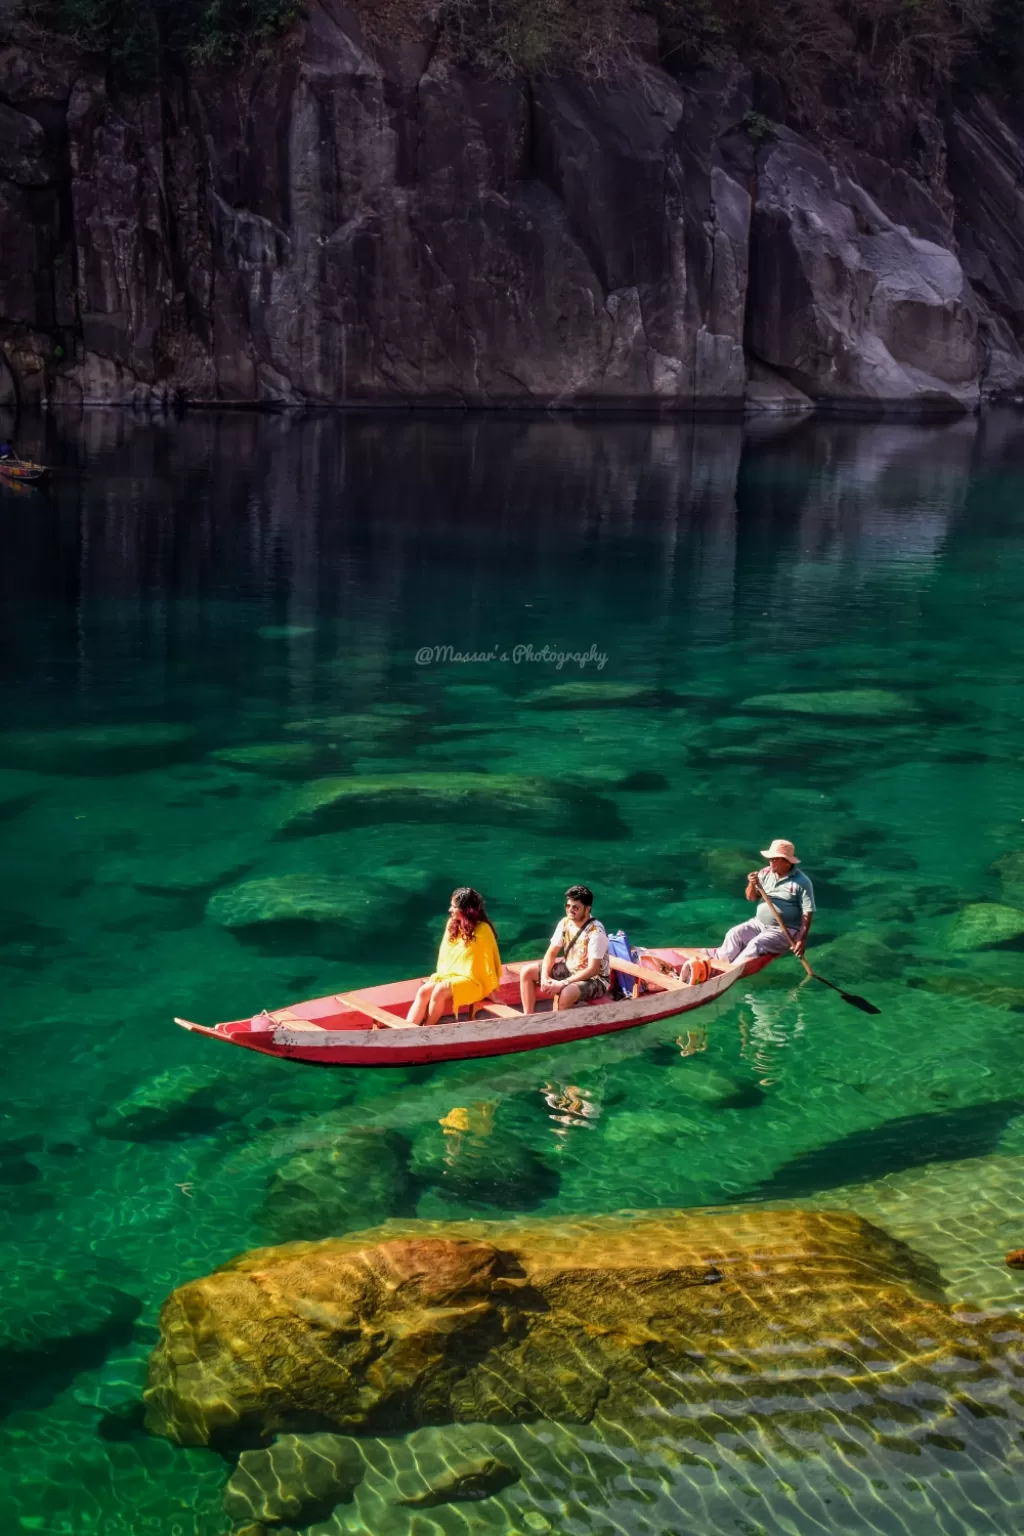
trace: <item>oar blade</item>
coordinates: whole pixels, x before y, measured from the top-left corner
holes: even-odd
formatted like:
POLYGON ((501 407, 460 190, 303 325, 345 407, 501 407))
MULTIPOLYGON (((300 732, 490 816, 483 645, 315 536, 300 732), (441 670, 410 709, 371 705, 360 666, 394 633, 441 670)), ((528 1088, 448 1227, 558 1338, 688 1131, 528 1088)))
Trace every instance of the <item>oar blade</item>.
POLYGON ((882 1011, 863 997, 845 992, 840 990, 840 995, 844 1001, 853 1006, 866 1014, 873 1015, 879 1015, 882 1011))
POLYGON ((877 1015, 881 1013, 880 1009, 861 996, 846 992, 836 984, 825 978, 818 973, 811 971, 811 976, 837 993, 847 1003, 870 1015, 877 1015))

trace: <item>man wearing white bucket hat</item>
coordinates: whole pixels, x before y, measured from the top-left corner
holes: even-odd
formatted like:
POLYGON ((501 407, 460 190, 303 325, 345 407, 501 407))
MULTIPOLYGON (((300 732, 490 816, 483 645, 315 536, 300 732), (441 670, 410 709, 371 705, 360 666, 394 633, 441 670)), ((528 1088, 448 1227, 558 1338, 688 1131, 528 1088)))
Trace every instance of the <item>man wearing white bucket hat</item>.
POLYGON ((792 943, 796 953, 802 957, 813 919, 815 904, 812 882, 802 870, 793 842, 776 838, 762 854, 768 861, 768 867, 748 874, 745 895, 748 901, 759 901, 763 895, 769 897, 787 931, 783 931, 775 914, 766 901, 760 901, 755 917, 730 929, 719 948, 709 950, 708 954, 734 962, 786 951, 792 943))

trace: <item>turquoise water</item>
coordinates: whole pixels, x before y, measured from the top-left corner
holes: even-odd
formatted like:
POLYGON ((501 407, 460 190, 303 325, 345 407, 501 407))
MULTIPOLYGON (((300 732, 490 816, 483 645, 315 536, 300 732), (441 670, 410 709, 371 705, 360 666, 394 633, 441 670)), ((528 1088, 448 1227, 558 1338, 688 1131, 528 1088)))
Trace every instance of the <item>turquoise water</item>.
MULTIPOLYGON (((951 1300, 1019 1311, 1024 1284, 1002 1261, 1024 1238, 1024 884, 1021 717, 1024 713, 1024 422, 1012 416, 929 427, 534 420, 209 416, 171 424, 100 412, 83 422, 29 424, 19 447, 59 466, 46 493, 0 493, 0 869, 0 960, 8 1049, 0 1092, 0 1237, 3 1248, 0 1528, 48 1532, 220 1536, 227 1464, 216 1454, 177 1449, 142 1430, 138 1403, 160 1303, 172 1288, 250 1246, 367 1227, 387 1218, 552 1215, 780 1200, 860 1211, 935 1260, 951 1300), (813 958, 823 973, 882 1008, 866 1018, 785 961, 693 1019, 534 1056, 381 1074, 303 1069, 226 1049, 173 1028, 174 1014, 209 1022, 431 968, 449 890, 467 882, 485 891, 506 959, 540 953, 570 881, 594 886, 599 917, 644 943, 712 941, 746 914, 741 880, 771 836, 794 838, 819 894, 813 958), (518 799, 479 797, 469 821, 445 793, 453 774, 516 779, 518 799), (387 1130, 386 1153, 340 1180, 331 1153, 365 1125, 387 1130), (363 779, 375 819, 331 812, 328 782, 363 779), (417 775, 417 813, 381 810, 380 780, 417 775), (324 805, 318 820, 295 819, 312 792, 324 805)), ((789 1458, 757 1428, 708 1433, 698 1461, 640 1453, 612 1433, 541 1425, 503 1431, 536 1475, 484 1503, 397 1515, 358 1505, 334 1531, 876 1531, 1009 1532, 1024 1518, 1020 1387, 985 1415, 963 1414, 958 1450, 930 1443, 911 1452, 867 1431, 856 1451, 810 1421, 801 1457, 789 1458)), ((382 1466, 416 1456, 416 1438, 377 1444, 382 1466)))

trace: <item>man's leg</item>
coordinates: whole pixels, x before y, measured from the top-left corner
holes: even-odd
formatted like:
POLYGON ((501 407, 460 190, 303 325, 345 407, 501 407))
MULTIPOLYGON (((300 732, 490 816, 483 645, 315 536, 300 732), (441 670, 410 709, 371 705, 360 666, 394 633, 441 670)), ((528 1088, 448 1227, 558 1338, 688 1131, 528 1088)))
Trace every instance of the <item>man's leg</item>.
POLYGON ((736 963, 744 962, 757 957, 784 953, 791 947, 786 936, 779 928, 765 928, 752 937, 736 957, 736 963))
POLYGON ((524 1014, 531 1014, 535 1009, 540 969, 540 962, 534 962, 525 966, 520 970, 519 979, 521 1006, 524 1014))
POLYGON ((554 1011, 562 1011, 573 1008, 578 1003, 580 996, 580 987, 576 984, 570 984, 554 995, 553 1006, 554 1011))
POLYGON ((711 948, 707 952, 710 957, 718 957, 733 963, 751 942, 766 931, 758 919, 750 919, 735 926, 728 931, 718 949, 711 948))

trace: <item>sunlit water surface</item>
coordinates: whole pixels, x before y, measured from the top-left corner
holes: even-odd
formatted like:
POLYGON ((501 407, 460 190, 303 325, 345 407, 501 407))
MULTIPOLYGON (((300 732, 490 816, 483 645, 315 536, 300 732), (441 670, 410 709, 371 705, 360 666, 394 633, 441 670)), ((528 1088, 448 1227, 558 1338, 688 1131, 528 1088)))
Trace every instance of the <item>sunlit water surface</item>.
MULTIPOLYGON (((59 466, 48 492, 0 493, 0 846, 5 1067, 0 1093, 0 1235, 3 1245, 0 1529, 83 1535, 222 1536, 225 1461, 147 1436, 137 1410, 159 1307, 170 1289, 248 1247, 406 1217, 545 1215, 761 1201, 854 1209, 915 1245, 939 1265, 949 1299, 1020 1311, 1024 1282, 1002 1259, 1024 1243, 1024 914, 999 947, 965 948, 963 907, 982 901, 1023 909, 1024 422, 1011 416, 941 426, 657 424, 617 421, 205 417, 158 424, 114 413, 25 427, 22 445, 59 466), (449 890, 469 882, 485 891, 507 959, 539 953, 571 880, 592 884, 602 919, 640 942, 711 941, 745 913, 741 878, 773 835, 794 838, 819 891, 813 955, 823 973, 882 1008, 867 1018, 785 961, 699 1016, 540 1055, 380 1074, 295 1067, 217 1046, 173 1027, 174 1014, 210 1022, 431 968, 449 890), (572 792, 565 818, 450 813, 437 778, 420 818, 281 836, 302 785, 334 777, 468 773, 536 778, 572 792), (302 1176, 354 1126, 391 1128, 404 1153, 325 1210, 302 1176), (233 888, 259 878, 266 909, 240 928, 233 888)), ((1024 1523, 1024 1412, 1019 1384, 983 1413, 948 1408, 958 1432, 914 1438, 883 1423, 831 1432, 815 1413, 787 1451, 767 1433, 770 1398, 740 1424, 725 1403, 689 1448, 685 1429, 658 1455, 598 1430, 542 1425, 501 1430, 532 1472, 496 1499, 411 1514, 353 1506, 325 1530, 741 1533, 1018 1531, 1024 1523)), ((399 1436, 374 1450, 385 1475, 418 1445, 399 1436)))

